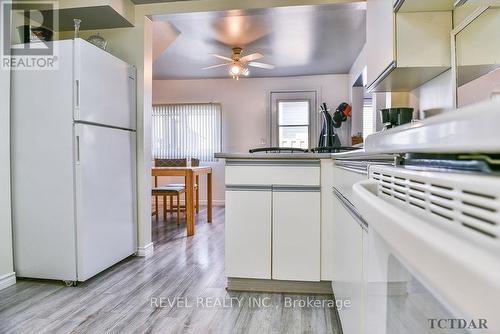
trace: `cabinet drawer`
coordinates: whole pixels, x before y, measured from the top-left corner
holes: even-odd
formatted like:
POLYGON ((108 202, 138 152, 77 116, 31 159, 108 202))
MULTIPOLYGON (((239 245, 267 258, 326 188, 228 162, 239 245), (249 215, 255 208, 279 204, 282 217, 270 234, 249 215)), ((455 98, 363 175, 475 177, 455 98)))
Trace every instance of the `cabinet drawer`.
POLYGON ((320 186, 320 161, 311 160, 301 161, 296 160, 290 161, 271 160, 267 161, 249 160, 228 160, 226 165, 225 174, 225 181, 226 185, 274 185, 320 186))

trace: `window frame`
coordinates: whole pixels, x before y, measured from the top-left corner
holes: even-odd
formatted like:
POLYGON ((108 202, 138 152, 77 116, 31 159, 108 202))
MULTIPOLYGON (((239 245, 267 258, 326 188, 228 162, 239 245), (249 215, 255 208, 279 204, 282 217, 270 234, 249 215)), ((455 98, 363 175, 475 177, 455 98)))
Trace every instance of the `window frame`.
POLYGON ((278 109, 278 102, 285 101, 309 101, 309 122, 308 131, 309 139, 308 147, 309 149, 315 147, 317 143, 315 138, 319 136, 318 130, 320 121, 320 116, 318 112, 318 102, 320 99, 320 90, 308 89, 303 90, 277 91, 269 91, 269 103, 268 107, 269 113, 268 123, 269 137, 269 146, 279 146, 279 129, 278 124, 279 120, 278 109))

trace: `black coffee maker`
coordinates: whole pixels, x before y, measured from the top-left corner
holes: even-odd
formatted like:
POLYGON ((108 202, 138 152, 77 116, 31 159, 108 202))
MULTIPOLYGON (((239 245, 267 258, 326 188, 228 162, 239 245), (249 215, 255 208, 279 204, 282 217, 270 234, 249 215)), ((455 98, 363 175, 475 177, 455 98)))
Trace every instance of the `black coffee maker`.
POLYGON ((334 129, 334 123, 332 117, 329 112, 326 103, 323 103, 320 108, 322 116, 322 129, 320 134, 319 139, 318 147, 321 148, 326 147, 330 148, 335 147, 341 147, 341 143, 339 137, 335 134, 334 129))

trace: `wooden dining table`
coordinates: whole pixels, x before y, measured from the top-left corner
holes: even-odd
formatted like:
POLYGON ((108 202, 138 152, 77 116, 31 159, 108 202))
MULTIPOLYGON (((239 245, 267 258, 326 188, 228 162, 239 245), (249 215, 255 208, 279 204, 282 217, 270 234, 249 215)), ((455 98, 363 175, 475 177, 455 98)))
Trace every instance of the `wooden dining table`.
POLYGON ((207 219, 208 223, 212 223, 212 168, 208 166, 202 166, 198 167, 152 167, 152 177, 179 176, 183 176, 185 180, 186 194, 185 203, 187 227, 187 235, 190 236, 194 235, 195 229, 195 212, 194 197, 196 180, 198 180, 200 175, 206 174, 207 180, 207 219))

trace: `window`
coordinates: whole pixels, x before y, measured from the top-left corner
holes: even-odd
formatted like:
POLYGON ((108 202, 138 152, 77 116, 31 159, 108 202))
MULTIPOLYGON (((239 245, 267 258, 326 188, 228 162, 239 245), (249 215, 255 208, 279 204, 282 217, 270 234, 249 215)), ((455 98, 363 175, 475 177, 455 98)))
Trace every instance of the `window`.
POLYGON ((310 103, 307 99, 303 101, 278 101, 278 143, 280 147, 294 147, 307 149, 309 147, 310 103))
POLYGON ((206 104, 185 104, 157 105, 153 106, 152 127, 152 153, 154 158, 182 158, 191 157, 200 159, 202 161, 215 161, 214 154, 221 151, 221 143, 222 139, 221 132, 221 104, 208 103, 206 104))
POLYGON ((367 136, 373 133, 374 133, 374 123, 375 117, 372 99, 371 97, 365 97, 363 103, 363 137, 365 140, 367 136))
POLYGON ((270 93, 270 116, 269 120, 270 138, 270 146, 287 147, 291 147, 307 149, 315 146, 314 140, 318 135, 317 126, 319 122, 319 114, 314 112, 317 107, 317 97, 318 93, 315 91, 278 91, 270 93))

